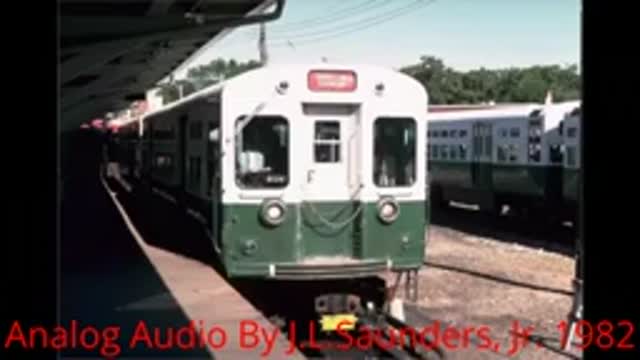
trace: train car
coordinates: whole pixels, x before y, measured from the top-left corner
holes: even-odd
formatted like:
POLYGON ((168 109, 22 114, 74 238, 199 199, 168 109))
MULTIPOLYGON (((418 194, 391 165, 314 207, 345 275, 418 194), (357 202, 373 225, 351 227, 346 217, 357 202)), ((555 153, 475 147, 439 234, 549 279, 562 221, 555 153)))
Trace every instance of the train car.
POLYGON ((283 280, 358 279, 389 271, 416 271, 423 264, 426 226, 425 189, 426 178, 425 137, 424 107, 428 102, 427 90, 418 82, 407 75, 392 70, 366 65, 344 66, 319 64, 270 66, 249 71, 222 83, 209 87, 144 116, 143 134, 139 142, 140 186, 152 188, 199 217, 211 232, 212 247, 220 258, 228 277, 283 280))
POLYGON ((512 212, 525 213, 534 212, 542 216, 554 215, 562 202, 562 138, 558 128, 566 110, 574 105, 572 102, 547 105, 530 104, 486 110, 456 111, 428 114, 429 169, 432 204, 445 205, 452 201, 477 206, 482 210, 501 214, 505 208, 512 212))
POLYGON ((581 108, 578 104, 565 118, 561 125, 561 131, 563 138, 564 153, 563 164, 563 199, 565 203, 565 210, 571 221, 575 222, 577 220, 579 199, 579 186, 581 178, 581 108))

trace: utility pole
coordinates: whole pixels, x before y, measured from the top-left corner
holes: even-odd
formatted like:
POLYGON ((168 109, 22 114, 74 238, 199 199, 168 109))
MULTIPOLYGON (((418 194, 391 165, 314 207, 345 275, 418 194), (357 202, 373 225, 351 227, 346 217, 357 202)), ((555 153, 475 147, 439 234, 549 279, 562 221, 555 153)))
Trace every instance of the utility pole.
POLYGON ((268 61, 268 56, 266 44, 266 34, 265 23, 261 22, 259 26, 260 26, 258 47, 259 47, 260 62, 262 66, 266 66, 268 61))

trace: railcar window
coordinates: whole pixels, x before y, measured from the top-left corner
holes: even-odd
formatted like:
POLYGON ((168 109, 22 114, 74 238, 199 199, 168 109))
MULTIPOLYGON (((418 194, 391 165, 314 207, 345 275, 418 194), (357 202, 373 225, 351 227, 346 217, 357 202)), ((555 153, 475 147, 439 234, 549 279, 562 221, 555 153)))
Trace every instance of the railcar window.
POLYGON ((567 135, 570 138, 575 138, 577 134, 577 128, 575 127, 570 127, 572 128, 568 128, 567 135))
POLYGON ((442 159, 446 159, 448 158, 448 154, 447 147, 446 145, 441 145, 440 154, 441 152, 441 157, 442 159))
POLYGON ((439 137, 439 132, 437 131, 433 131, 432 133, 432 137, 436 138, 439 137))
POLYGON ((437 145, 432 145, 433 157, 433 158, 437 158, 439 157, 438 154, 439 152, 438 151, 439 149, 437 145))
POLYGON ((489 135, 485 137, 485 145, 484 143, 485 149, 485 156, 491 156, 492 144, 492 138, 490 134, 489 135))
POLYGON ((514 137, 519 137, 520 135, 520 129, 518 128, 511 128, 510 132, 510 136, 513 138, 514 137))
POLYGON ((373 171, 374 183, 380 187, 405 186, 410 186, 414 184, 416 175, 416 155, 417 151, 416 134, 416 123, 414 119, 410 118, 394 118, 382 117, 375 120, 374 127, 374 164, 373 171))
MULTIPOLYGON (((266 188, 282 188, 287 186, 289 182, 289 154, 290 138, 289 123, 285 118, 277 116, 255 116, 242 130, 241 134, 237 137, 236 156, 236 181, 239 187, 255 189, 266 188)), ((243 123, 244 116, 237 120, 236 127, 243 123)))
POLYGON ((467 148, 467 146, 465 145, 459 145, 459 149, 460 159, 462 160, 466 160, 467 148))
POLYGON ((341 140, 340 131, 340 123, 336 121, 317 121, 315 124, 314 149, 314 158, 316 162, 323 163, 336 163, 340 162, 340 144, 341 140))
POLYGON ((503 129, 505 128, 499 130, 500 137, 505 138, 506 138, 508 133, 507 134, 507 129, 503 129))
POLYGON ((455 160, 457 157, 456 147, 454 145, 450 145, 449 152, 450 150, 450 158, 453 160, 455 160))
POLYGON ((467 136, 467 130, 460 130, 459 133, 459 137, 463 138, 467 136))
POLYGON ((454 138, 456 137, 457 131, 455 130, 450 130, 449 133, 449 137, 454 138))
POLYGON ((518 158, 517 152, 518 150, 518 146, 516 145, 510 145, 509 148, 509 161, 512 162, 517 162, 518 158))
POLYGON ((540 144, 529 143, 529 160, 535 162, 539 162, 541 158, 541 151, 540 144))
POLYGON ((563 160, 561 147, 558 145, 553 145, 549 147, 549 162, 553 163, 554 164, 562 163, 562 159, 563 160))
POLYGON ((497 158, 498 162, 506 162, 507 159, 505 146, 499 146, 497 150, 497 158))
POLYGON ((448 131, 444 130, 441 132, 441 136, 444 138, 447 138, 448 136, 448 131))

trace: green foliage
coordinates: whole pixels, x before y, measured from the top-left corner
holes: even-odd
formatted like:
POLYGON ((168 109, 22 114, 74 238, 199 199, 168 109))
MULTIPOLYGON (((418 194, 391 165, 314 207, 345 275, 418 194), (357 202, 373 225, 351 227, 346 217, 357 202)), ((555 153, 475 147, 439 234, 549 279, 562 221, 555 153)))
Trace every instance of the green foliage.
POLYGON ((555 101, 562 101, 580 98, 581 83, 576 64, 565 67, 557 65, 489 70, 482 68, 465 72, 461 72, 445 66, 442 60, 432 56, 422 56, 419 63, 402 68, 401 71, 413 77, 422 83, 429 92, 431 104, 477 103, 493 101, 498 102, 540 102, 544 101, 547 91, 551 90, 555 101))
MULTIPOLYGON (((576 64, 563 67, 558 65, 542 66, 533 66, 525 68, 489 69, 484 68, 463 72, 447 67, 441 59, 433 56, 421 56, 419 63, 403 67, 401 71, 412 76, 423 84, 428 91, 431 104, 477 103, 493 101, 498 102, 544 102, 547 91, 551 90, 555 102, 580 98, 581 83, 576 64)), ((260 66, 259 62, 252 60, 245 63, 233 60, 215 59, 209 63, 189 69, 186 79, 179 80, 173 83, 162 85, 160 93, 165 104, 178 99, 182 86, 183 97, 201 89, 260 66)))
POLYGON ((258 68, 261 64, 253 59, 244 63, 233 60, 217 59, 213 59, 210 63, 191 68, 188 70, 186 79, 182 79, 171 83, 162 85, 160 91, 164 104, 170 103, 180 98, 180 86, 182 86, 183 96, 186 96, 194 92, 215 84, 227 78, 233 77, 252 69, 258 68))

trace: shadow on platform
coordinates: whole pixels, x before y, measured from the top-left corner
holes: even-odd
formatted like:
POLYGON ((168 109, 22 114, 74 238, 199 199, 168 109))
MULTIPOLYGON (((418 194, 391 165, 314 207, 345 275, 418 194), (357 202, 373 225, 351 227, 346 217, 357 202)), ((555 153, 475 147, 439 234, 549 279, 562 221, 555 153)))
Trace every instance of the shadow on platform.
POLYGON ((119 328, 117 357, 166 357, 210 359, 210 354, 198 344, 191 350, 182 350, 175 345, 168 351, 150 347, 140 340, 132 349, 130 343, 137 329, 141 330, 143 325, 148 330, 153 345, 157 344, 154 338, 154 328, 159 327, 163 345, 167 340, 167 329, 177 330, 189 324, 189 320, 129 231, 100 181, 99 172, 101 145, 96 135, 88 132, 67 135, 68 146, 63 163, 68 165, 63 169, 64 184, 61 214, 61 239, 60 243, 61 265, 61 325, 69 330, 74 319, 77 324, 76 338, 82 329, 91 326, 98 330, 101 342, 92 350, 78 348, 61 353, 65 357, 89 356, 99 358, 115 354, 100 354, 104 340, 104 329, 111 326, 119 328))

